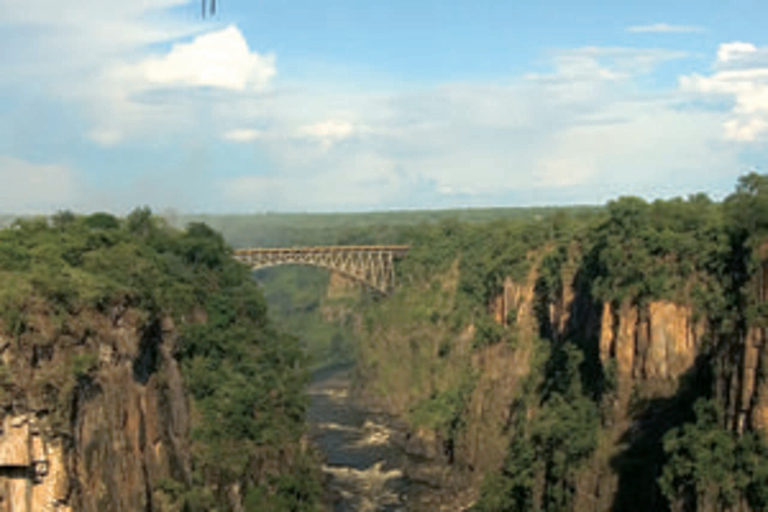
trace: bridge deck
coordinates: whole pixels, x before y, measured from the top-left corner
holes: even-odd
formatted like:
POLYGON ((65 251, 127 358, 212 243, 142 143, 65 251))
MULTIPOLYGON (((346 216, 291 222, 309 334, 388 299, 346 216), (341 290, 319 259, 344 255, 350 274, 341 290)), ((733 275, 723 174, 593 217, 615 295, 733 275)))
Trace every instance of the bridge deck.
POLYGON ((411 247, 408 245, 346 245, 342 246, 305 246, 274 248, 253 248, 237 249, 233 252, 236 256, 255 255, 273 255, 293 253, 313 253, 370 252, 389 252, 396 256, 401 256, 406 254, 411 247))

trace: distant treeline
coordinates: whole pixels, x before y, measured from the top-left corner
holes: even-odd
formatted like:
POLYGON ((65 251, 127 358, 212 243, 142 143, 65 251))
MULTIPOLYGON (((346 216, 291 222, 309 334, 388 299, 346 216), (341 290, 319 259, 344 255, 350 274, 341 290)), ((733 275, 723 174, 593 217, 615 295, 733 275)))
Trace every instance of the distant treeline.
POLYGON ((182 215, 170 221, 183 225, 192 222, 203 222, 221 232, 227 241, 236 248, 249 246, 262 247, 379 243, 392 243, 407 242, 408 232, 403 227, 436 224, 447 221, 476 224, 505 220, 536 220, 551 216, 556 211, 566 211, 571 217, 579 217, 602 210, 602 206, 578 206, 554 207, 523 207, 432 210, 409 210, 360 213, 275 213, 224 215, 204 214, 182 215))

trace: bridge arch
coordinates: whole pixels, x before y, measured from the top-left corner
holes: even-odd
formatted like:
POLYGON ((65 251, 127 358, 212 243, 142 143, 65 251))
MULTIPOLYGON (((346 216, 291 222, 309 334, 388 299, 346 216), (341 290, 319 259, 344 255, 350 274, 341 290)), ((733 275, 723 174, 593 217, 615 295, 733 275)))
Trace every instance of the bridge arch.
POLYGON ((247 265, 253 270, 283 265, 298 265, 313 266, 333 270, 351 279, 361 283, 385 295, 393 289, 395 282, 394 260, 404 257, 410 247, 406 245, 369 245, 367 246, 325 246, 257 249, 240 249, 235 251, 234 258, 247 265))

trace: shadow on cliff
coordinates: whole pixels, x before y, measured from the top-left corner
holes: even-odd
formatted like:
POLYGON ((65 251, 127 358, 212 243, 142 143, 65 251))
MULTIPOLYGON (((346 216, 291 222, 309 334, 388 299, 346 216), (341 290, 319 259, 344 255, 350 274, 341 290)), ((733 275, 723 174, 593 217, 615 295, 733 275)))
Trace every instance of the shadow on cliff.
MULTIPOLYGON (((678 378, 677 392, 671 396, 645 399, 630 398, 627 410, 616 410, 608 416, 620 422, 629 421, 631 425, 620 435, 618 443, 625 448, 608 462, 618 478, 618 484, 609 510, 630 512, 669 511, 668 504, 657 483, 665 460, 662 441, 665 434, 672 429, 695 419, 692 403, 712 390, 713 378, 709 356, 699 355, 690 369, 678 378)), ((576 271, 570 284, 573 295, 569 304, 563 303, 561 288, 553 295, 543 280, 537 281, 535 299, 535 312, 539 328, 539 337, 557 342, 566 340, 576 345, 584 356, 580 370, 584 392, 599 404, 615 392, 611 387, 601 360, 600 347, 600 336, 604 305, 592 295, 592 283, 595 277, 594 263, 586 263, 576 271)), ((653 389, 653 382, 645 381, 637 383, 647 389, 653 389)), ((610 425, 604 425, 607 436, 612 429, 610 425)))
POLYGON ((160 358, 158 346, 162 341, 163 335, 161 325, 159 320, 155 320, 148 325, 143 331, 141 336, 137 354, 133 361, 132 366, 133 377, 135 381, 143 385, 146 385, 150 377, 157 372, 159 365, 160 358))
POLYGON ((606 389, 605 374, 599 352, 599 338, 603 304, 595 299, 591 290, 592 275, 583 267, 575 272, 571 282, 566 284, 573 292, 572 300, 566 304, 563 299, 563 288, 556 289, 556 298, 552 301, 552 293, 548 291, 546 282, 541 278, 536 282, 534 309, 538 326, 538 334, 541 339, 551 340, 555 343, 569 341, 580 349, 584 357, 580 370, 583 390, 599 404, 606 389))
POLYGON ((661 493, 657 480, 661 473, 664 462, 663 436, 672 429, 695 419, 693 411, 693 402, 711 391, 713 377, 707 356, 699 355, 692 368, 680 376, 678 390, 675 395, 664 398, 640 399, 630 400, 627 413, 632 423, 619 439, 620 444, 626 446, 624 450, 610 460, 611 467, 618 476, 618 488, 611 507, 612 511, 669 511, 668 503, 661 493))

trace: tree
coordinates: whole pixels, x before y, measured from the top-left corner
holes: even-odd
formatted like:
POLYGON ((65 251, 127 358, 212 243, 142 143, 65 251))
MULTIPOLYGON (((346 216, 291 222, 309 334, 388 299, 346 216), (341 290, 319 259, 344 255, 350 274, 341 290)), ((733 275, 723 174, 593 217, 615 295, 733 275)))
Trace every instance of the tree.
POLYGON ((663 493, 675 508, 686 509, 693 506, 697 510, 708 510, 716 506, 720 510, 732 508, 745 501, 754 510, 764 510, 768 499, 768 449, 760 434, 750 433, 739 436, 723 426, 723 411, 716 402, 701 399, 694 405, 696 421, 671 430, 664 438, 664 448, 668 458, 659 481, 663 493))

